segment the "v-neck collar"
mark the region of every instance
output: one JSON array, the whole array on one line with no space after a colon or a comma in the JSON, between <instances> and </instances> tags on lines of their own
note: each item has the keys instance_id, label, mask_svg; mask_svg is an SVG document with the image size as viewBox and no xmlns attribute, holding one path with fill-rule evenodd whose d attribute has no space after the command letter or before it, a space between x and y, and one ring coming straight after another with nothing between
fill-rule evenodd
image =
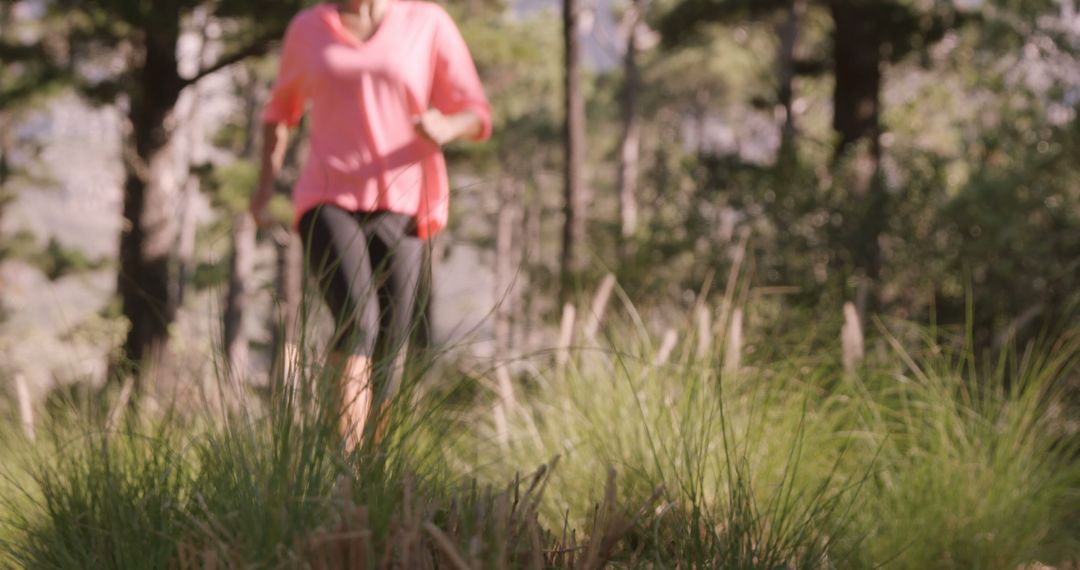
<instances>
[{"instance_id":1,"label":"v-neck collar","mask_svg":"<svg viewBox=\"0 0 1080 570\"><path fill-rule=\"evenodd\" d=\"M396 0L389 0L387 4L383 15L372 34L365 40L361 41L356 35L344 26L337 4L333 3L322 4L323 18L330 26L337 38L350 45L359 48L370 46L378 39L395 11Z\"/></svg>"}]
</instances>

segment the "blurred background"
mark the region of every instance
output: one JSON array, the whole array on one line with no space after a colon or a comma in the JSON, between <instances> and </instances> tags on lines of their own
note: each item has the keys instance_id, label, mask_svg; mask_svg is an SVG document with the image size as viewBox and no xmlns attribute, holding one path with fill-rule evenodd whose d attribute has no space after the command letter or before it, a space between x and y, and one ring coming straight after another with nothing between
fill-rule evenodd
<instances>
[{"instance_id":1,"label":"blurred background","mask_svg":"<svg viewBox=\"0 0 1080 570\"><path fill-rule=\"evenodd\" d=\"M969 330L973 345L989 350L1034 337L1069 314L1080 279L1080 169L1076 112L1080 101L1080 21L1075 0L513 0L453 0L445 3L469 43L495 110L495 135L489 142L448 147L452 176L451 227L430 244L435 278L424 328L430 342L476 357L511 356L554 344L564 305L588 299L608 273L632 303L654 308L649 326L659 332L710 295L762 307L746 323L763 343L805 324L840 323L847 302L865 329L880 317ZM1 0L0 25L0 378L19 378L33 400L77 381L99 386L128 364L165 363L159 378L210 379L223 361L254 384L264 383L276 348L295 341L296 318L306 291L297 242L284 227L257 232L245 212L256 178L258 116L275 76L277 48L286 23L304 4L293 0ZM283 222L291 217L285 195L304 153L303 125L289 152L277 214Z\"/></svg>"}]
</instances>

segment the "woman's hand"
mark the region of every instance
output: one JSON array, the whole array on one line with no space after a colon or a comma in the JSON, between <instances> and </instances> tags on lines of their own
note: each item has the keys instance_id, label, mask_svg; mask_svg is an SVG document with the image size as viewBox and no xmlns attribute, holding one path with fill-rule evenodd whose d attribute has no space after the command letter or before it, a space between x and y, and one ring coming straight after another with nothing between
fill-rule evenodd
<instances>
[{"instance_id":1,"label":"woman's hand","mask_svg":"<svg viewBox=\"0 0 1080 570\"><path fill-rule=\"evenodd\" d=\"M253 218L259 228L265 228L273 224L273 219L268 215L267 207L273 196L274 190L274 182L281 169L287 145L288 135L288 126L283 123L268 123L263 125L263 144L258 185L255 193L251 196L249 208Z\"/></svg>"},{"instance_id":2,"label":"woman's hand","mask_svg":"<svg viewBox=\"0 0 1080 570\"><path fill-rule=\"evenodd\" d=\"M415 125L419 134L437 145L441 146L460 138L476 137L482 129L482 123L479 117L470 111L466 111L452 115L445 115L436 109L431 109L415 119Z\"/></svg>"}]
</instances>

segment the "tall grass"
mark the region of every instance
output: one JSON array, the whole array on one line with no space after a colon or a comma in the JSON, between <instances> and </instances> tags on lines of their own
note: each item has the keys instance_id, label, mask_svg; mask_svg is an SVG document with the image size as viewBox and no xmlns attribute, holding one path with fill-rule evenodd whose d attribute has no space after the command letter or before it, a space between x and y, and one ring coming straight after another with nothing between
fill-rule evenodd
<instances>
[{"instance_id":1,"label":"tall grass","mask_svg":"<svg viewBox=\"0 0 1080 570\"><path fill-rule=\"evenodd\" d=\"M1074 331L1021 351L1004 351L996 362L978 362L967 348L951 354L928 340L917 355L902 347L894 337L888 337L896 359L905 365L854 387L855 417L852 422L869 447L880 450L871 489L864 501L859 523L872 532L859 559L864 562L889 560L894 568L1013 568L1030 561L1055 562L1080 558L1080 437L1069 425L1070 381L1075 381L1080 350L1080 339Z\"/></svg>"},{"instance_id":2,"label":"tall grass","mask_svg":"<svg viewBox=\"0 0 1080 570\"><path fill-rule=\"evenodd\" d=\"M497 480L531 457L563 455L563 466L554 474L545 516L550 521L586 516L602 491L592 473L611 465L620 473L627 502L641 500L658 487L666 489L665 502L649 536L651 561L663 567L766 568L786 567L821 568L844 557L851 546L838 544L837 536L847 536L848 512L867 473L839 473L835 468L843 455L844 439L834 434L799 369L792 362L769 362L770 367L749 368L723 373L723 353L695 356L692 336L665 362L657 362L657 350L640 330L635 343L616 332L596 346L576 349L566 368L529 379L509 420L510 436L500 445L497 422L481 419L474 445L483 474ZM613 331L634 330L622 322Z\"/></svg>"},{"instance_id":3,"label":"tall grass","mask_svg":"<svg viewBox=\"0 0 1080 570\"><path fill-rule=\"evenodd\" d=\"M222 398L195 412L130 414L109 428L104 413L83 413L45 425L34 448L12 442L3 447L23 468L8 467L0 519L0 566L19 568L734 568L1006 568L1076 559L1080 551L1080 447L1068 384L1077 374L1080 334L1072 330L986 361L962 341L906 325L878 326L866 344L865 361L841 365L838 325L817 322L788 333L811 340L798 341L763 331L762 315L749 306L738 342L725 333L700 343L701 323L654 338L640 318L614 319L559 360L547 352L534 356L517 379L494 373L490 393L452 380L451 367L411 366L417 378L403 384L384 445L346 452L339 440L331 370L306 351L262 406L221 371Z\"/></svg>"},{"instance_id":4,"label":"tall grass","mask_svg":"<svg viewBox=\"0 0 1080 570\"><path fill-rule=\"evenodd\" d=\"M234 394L234 405L206 405L225 412L130 414L113 429L80 416L51 426L48 439L26 463L32 485L19 495L5 498L0 546L0 564L15 568L341 568L596 568L618 553L619 539L641 516L610 503L606 518L593 517L595 542L579 532L550 533L540 527L536 513L550 471L545 468L529 479L512 478L495 488L471 483L450 473L438 452L442 443L453 441L440 420L441 401L405 390L398 394L384 444L345 451L337 431L338 417L332 398L334 371L304 359L291 369L299 376L280 383L266 414L249 405L236 405L246 396Z\"/></svg>"},{"instance_id":5,"label":"tall grass","mask_svg":"<svg viewBox=\"0 0 1080 570\"><path fill-rule=\"evenodd\" d=\"M899 568L1015 568L1024 563L1070 560L1080 556L1080 446L1077 434L1068 430L1068 382L1076 377L1080 338L1070 331L1050 342L1003 354L998 362L978 362L969 347L929 337L900 339L882 325L857 373L844 373L838 345L783 343L758 336L754 355L741 355L743 366L725 371L721 363L733 360L721 350L698 355L691 331L663 363L643 328L617 321L604 339L576 349L566 368L521 379L517 400L513 413L502 428L493 415L480 411L473 449L484 474L498 480L530 458L562 454L565 461L553 480L544 514L549 521L586 514L601 492L592 474L604 466L616 466L630 502L663 485L668 503L654 522L651 553L658 564L667 567L758 568L794 567Z\"/></svg>"}]
</instances>

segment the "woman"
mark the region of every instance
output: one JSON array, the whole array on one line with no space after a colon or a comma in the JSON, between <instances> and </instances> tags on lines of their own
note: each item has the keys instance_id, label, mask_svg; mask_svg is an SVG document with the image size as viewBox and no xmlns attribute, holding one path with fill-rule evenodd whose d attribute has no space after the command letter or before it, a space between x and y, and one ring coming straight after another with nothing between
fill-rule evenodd
<instances>
[{"instance_id":1,"label":"woman","mask_svg":"<svg viewBox=\"0 0 1080 570\"><path fill-rule=\"evenodd\" d=\"M278 78L262 116L264 137L260 183L251 201L251 212L261 227L267 224L265 211L284 157L288 128L296 126L310 102L310 150L293 194L296 226L304 242L308 267L317 278L328 307L337 318L332 361L340 371L341 431L348 448L361 443L376 393L372 384L376 344L400 351L405 345L413 319L425 241L447 225L449 179L440 146L457 139L485 140L491 132L490 108L468 49L453 21L442 8L432 3L408 0L345 0L340 4L323 4L304 10L292 19L285 35Z\"/></svg>"}]
</instances>

